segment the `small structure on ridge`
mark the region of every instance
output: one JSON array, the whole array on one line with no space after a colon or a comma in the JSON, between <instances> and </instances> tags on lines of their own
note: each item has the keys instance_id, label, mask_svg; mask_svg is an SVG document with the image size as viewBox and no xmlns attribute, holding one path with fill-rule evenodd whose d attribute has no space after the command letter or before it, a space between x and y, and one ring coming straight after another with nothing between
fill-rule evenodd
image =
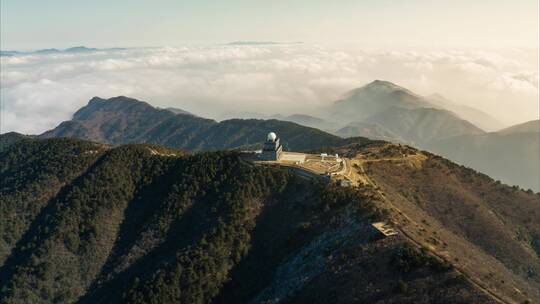
<instances>
[{"instance_id":1,"label":"small structure on ridge","mask_svg":"<svg viewBox=\"0 0 540 304\"><path fill-rule=\"evenodd\" d=\"M399 234L398 233L394 228L387 223L385 222L374 222L376 223L372 223L372 226L379 231L382 235L382 236L386 237L391 236Z\"/></svg>"},{"instance_id":2,"label":"small structure on ridge","mask_svg":"<svg viewBox=\"0 0 540 304\"><path fill-rule=\"evenodd\" d=\"M274 132L269 132L271 133L268 133L266 142L264 144L260 157L262 160L273 161L277 161L280 159L282 152L282 147L280 143L280 140Z\"/></svg>"}]
</instances>

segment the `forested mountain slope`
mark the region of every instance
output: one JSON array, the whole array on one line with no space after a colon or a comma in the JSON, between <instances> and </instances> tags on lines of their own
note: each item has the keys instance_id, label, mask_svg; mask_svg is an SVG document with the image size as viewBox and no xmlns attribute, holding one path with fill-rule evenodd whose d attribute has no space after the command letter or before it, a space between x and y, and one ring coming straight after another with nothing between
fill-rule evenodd
<instances>
[{"instance_id":1,"label":"forested mountain slope","mask_svg":"<svg viewBox=\"0 0 540 304\"><path fill-rule=\"evenodd\" d=\"M7 132L9 133L0 134L0 152L4 150L10 146L11 145L19 141L30 138L28 136L15 132Z\"/></svg>"},{"instance_id":2,"label":"forested mountain slope","mask_svg":"<svg viewBox=\"0 0 540 304\"><path fill-rule=\"evenodd\" d=\"M168 110L155 108L144 102L125 97L117 97L106 100L96 97L74 114L72 120L64 122L54 129L46 132L40 136L45 138L56 137L72 137L112 144L141 143L152 143L166 146L191 150L213 150L235 148L243 146L258 145L266 138L266 134L272 131L277 133L284 139L283 143L286 148L297 150L311 149L327 145L335 145L342 142L341 138L313 128L303 126L290 122L276 120L240 119L233 119L220 122L186 114L176 114Z\"/></svg>"},{"instance_id":3,"label":"forested mountain slope","mask_svg":"<svg viewBox=\"0 0 540 304\"><path fill-rule=\"evenodd\" d=\"M66 184L71 183L95 161L104 149L104 145L76 140L52 139L47 141L29 140L22 140L9 146L6 151L0 152L0 195L1 199L0 210L0 263L4 261L23 234L35 220L41 212Z\"/></svg>"},{"instance_id":4,"label":"forested mountain slope","mask_svg":"<svg viewBox=\"0 0 540 304\"><path fill-rule=\"evenodd\" d=\"M13 209L17 211L18 233L3 229L0 236L12 246L0 264L0 303L266 303L271 302L294 303L496 303L494 299L428 250L421 250L403 234L383 239L371 225L373 221L389 219L391 214L383 205L373 187L346 188L302 179L278 168L254 166L247 163L235 152L217 152L188 155L182 152L149 145L130 145L115 147L69 139L48 139L16 143L0 154L3 193L1 220L13 219Z\"/></svg>"}]
</instances>

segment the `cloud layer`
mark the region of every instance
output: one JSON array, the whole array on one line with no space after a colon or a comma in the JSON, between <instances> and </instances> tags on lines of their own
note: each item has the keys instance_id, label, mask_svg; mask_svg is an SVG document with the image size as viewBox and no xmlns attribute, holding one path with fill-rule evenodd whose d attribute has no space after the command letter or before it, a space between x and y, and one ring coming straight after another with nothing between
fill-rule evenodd
<instances>
[{"instance_id":1,"label":"cloud layer","mask_svg":"<svg viewBox=\"0 0 540 304\"><path fill-rule=\"evenodd\" d=\"M297 112L317 114L321 108L342 96L348 91L376 79L389 80L424 95L437 92L456 102L476 107L509 124L538 118L539 79L537 50L516 49L501 51L460 50L428 51L387 51L324 47L299 44L285 45L203 46L117 50L75 54L23 55L1 57L1 132L15 131L32 134L40 133L71 117L72 113L85 104L92 96L108 97L124 95L144 100L161 107L178 107L203 116L221 117L240 112L292 113Z\"/></svg>"}]
</instances>

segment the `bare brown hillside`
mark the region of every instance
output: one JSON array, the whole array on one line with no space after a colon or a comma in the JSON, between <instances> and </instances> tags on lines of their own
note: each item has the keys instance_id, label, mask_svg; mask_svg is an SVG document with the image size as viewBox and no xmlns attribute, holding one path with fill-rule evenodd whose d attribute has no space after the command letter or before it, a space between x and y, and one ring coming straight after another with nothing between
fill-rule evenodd
<instances>
[{"instance_id":1,"label":"bare brown hillside","mask_svg":"<svg viewBox=\"0 0 540 304\"><path fill-rule=\"evenodd\" d=\"M478 286L485 289L503 302L518 303L529 300L535 303L540 301L540 225L538 221L540 217L540 196L530 191L526 192L516 187L509 187L473 170L455 164L443 158L405 146L379 143L360 147L347 147L340 150L352 157L355 168L363 178L362 182L369 184L377 190L384 204L392 210L393 220L405 235L422 247L452 263Z\"/></svg>"}]
</instances>

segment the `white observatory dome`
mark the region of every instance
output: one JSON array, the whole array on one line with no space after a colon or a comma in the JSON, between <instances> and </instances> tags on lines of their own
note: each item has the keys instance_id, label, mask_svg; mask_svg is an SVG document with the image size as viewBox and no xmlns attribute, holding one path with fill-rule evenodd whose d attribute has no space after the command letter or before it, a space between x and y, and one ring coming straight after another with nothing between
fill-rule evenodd
<instances>
[{"instance_id":1,"label":"white observatory dome","mask_svg":"<svg viewBox=\"0 0 540 304\"><path fill-rule=\"evenodd\" d=\"M276 133L272 132L271 132L269 133L268 133L267 137L267 141L274 142L276 141L277 137Z\"/></svg>"}]
</instances>

